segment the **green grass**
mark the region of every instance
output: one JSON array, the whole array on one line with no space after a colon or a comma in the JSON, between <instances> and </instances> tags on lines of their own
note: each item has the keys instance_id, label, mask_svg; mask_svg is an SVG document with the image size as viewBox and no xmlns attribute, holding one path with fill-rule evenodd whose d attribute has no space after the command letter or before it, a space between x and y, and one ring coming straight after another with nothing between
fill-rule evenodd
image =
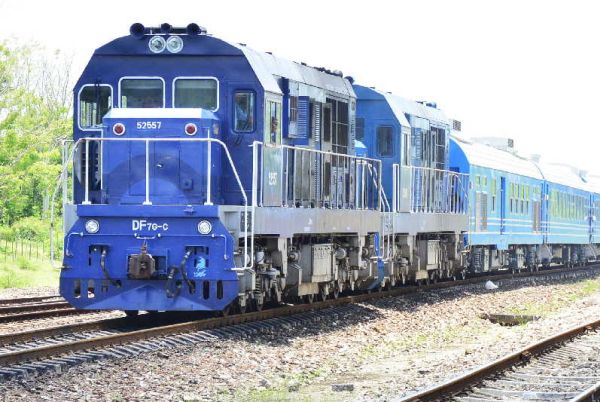
<instances>
[{"instance_id":1,"label":"green grass","mask_svg":"<svg viewBox=\"0 0 600 402\"><path fill-rule=\"evenodd\" d=\"M577 290L574 294L570 295L569 298L572 301L586 297L596 292L600 291L600 279L591 279L585 281Z\"/></svg>"},{"instance_id":2,"label":"green grass","mask_svg":"<svg viewBox=\"0 0 600 402\"><path fill-rule=\"evenodd\" d=\"M9 288L15 288L36 287L49 286L58 287L58 283L60 270L52 267L49 260L45 259L40 259L20 257L13 261L10 257L5 260L4 255L0 254L0 289Z\"/></svg>"},{"instance_id":3,"label":"green grass","mask_svg":"<svg viewBox=\"0 0 600 402\"><path fill-rule=\"evenodd\" d=\"M224 393L220 399L227 400L260 402L293 401L310 402L314 399L308 395L304 395L298 392L289 390L290 386L294 385L298 388L305 386L318 379L323 378L326 374L325 370L321 369L310 369L295 373L284 374L282 378L274 381L276 383L266 388L250 389L234 391L232 394Z\"/></svg>"},{"instance_id":4,"label":"green grass","mask_svg":"<svg viewBox=\"0 0 600 402\"><path fill-rule=\"evenodd\" d=\"M509 309L510 313L518 315L547 316L558 311L562 308L571 303L578 300L600 291L600 278L590 279L573 285L572 292L565 296L561 296L559 295L551 297L550 300L546 300L538 302L528 303Z\"/></svg>"}]
</instances>

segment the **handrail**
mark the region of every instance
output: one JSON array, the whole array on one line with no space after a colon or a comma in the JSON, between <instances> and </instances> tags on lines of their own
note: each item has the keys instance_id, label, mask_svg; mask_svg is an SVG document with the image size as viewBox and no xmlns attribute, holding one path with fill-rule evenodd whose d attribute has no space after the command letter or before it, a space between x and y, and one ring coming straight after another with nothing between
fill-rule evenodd
<instances>
[{"instance_id":1,"label":"handrail","mask_svg":"<svg viewBox=\"0 0 600 402\"><path fill-rule=\"evenodd\" d=\"M468 174L435 168L414 166L402 166L393 163L393 177L392 202L394 212L399 212L401 199L401 169L410 169L410 184L409 189L411 197L409 211L413 213L438 213L467 214L468 186Z\"/></svg>"},{"instance_id":2,"label":"handrail","mask_svg":"<svg viewBox=\"0 0 600 402\"><path fill-rule=\"evenodd\" d=\"M279 145L265 144L260 141L255 141L250 145L253 149L253 206L262 206L271 203L275 206L288 207L298 204L324 207L336 209L357 209L370 208L380 210L382 198L377 189L381 187L381 183L376 183L374 187L365 184L365 174L368 170L363 166L371 166L375 172L381 172L382 164L380 160L364 157L283 144ZM266 149L281 149L281 156L280 166L272 165L282 174L281 187L272 189L281 193L272 192L272 198L265 198L264 174L265 162L264 153ZM330 166L329 177L325 177L325 166ZM311 171L310 175L303 174L307 168ZM377 173L378 181L381 182L381 173ZM262 178L263 182L259 183Z\"/></svg>"},{"instance_id":3,"label":"handrail","mask_svg":"<svg viewBox=\"0 0 600 402\"><path fill-rule=\"evenodd\" d=\"M149 193L149 184L150 180L149 173L149 142L186 142L209 143L208 152L212 151L211 150L210 144L215 143L222 147L224 151L237 183L242 195L244 203L244 222L248 222L248 199L240 178L230 153L225 143L218 139L209 137L205 138L111 138L83 137L73 143L73 148L70 154L69 160L63 166L63 175L66 183L66 170L68 163L74 159L74 155L78 147L81 143L85 143L86 149L86 169L84 198L83 205L87 205L91 204L89 197L89 165L90 161L89 148L89 142L93 141L102 143L105 142L144 142L146 147L145 150L146 166L145 183L145 200L142 205L152 205ZM248 255L248 232L245 228L244 233L244 268L252 268L252 263ZM212 165L207 165L207 175L210 177L212 173ZM204 205L212 205L209 195ZM207 191L210 191L210 181L208 185ZM207 158L209 164L211 158ZM253 238L253 232L249 235Z\"/></svg>"}]
</instances>

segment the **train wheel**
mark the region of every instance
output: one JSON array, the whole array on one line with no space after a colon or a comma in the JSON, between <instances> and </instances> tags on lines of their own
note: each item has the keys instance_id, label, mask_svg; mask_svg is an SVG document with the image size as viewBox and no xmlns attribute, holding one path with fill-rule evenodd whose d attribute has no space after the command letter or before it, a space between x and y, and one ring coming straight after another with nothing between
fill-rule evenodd
<instances>
[{"instance_id":1,"label":"train wheel","mask_svg":"<svg viewBox=\"0 0 600 402\"><path fill-rule=\"evenodd\" d=\"M237 308L238 312L241 314L245 314L247 312L248 308L248 300L246 300L246 303L242 306L238 301Z\"/></svg>"},{"instance_id":2,"label":"train wheel","mask_svg":"<svg viewBox=\"0 0 600 402\"><path fill-rule=\"evenodd\" d=\"M258 312L262 311L263 307L263 302L256 299L254 299L253 304L254 310Z\"/></svg>"},{"instance_id":3,"label":"train wheel","mask_svg":"<svg viewBox=\"0 0 600 402\"><path fill-rule=\"evenodd\" d=\"M124 312L128 318L132 318L138 316L139 312L139 310L125 310Z\"/></svg>"},{"instance_id":4,"label":"train wheel","mask_svg":"<svg viewBox=\"0 0 600 402\"><path fill-rule=\"evenodd\" d=\"M227 317L231 312L231 304L229 305L227 305L224 309L220 311L216 311L215 314L216 317Z\"/></svg>"},{"instance_id":5,"label":"train wheel","mask_svg":"<svg viewBox=\"0 0 600 402\"><path fill-rule=\"evenodd\" d=\"M305 303L310 304L312 304L314 301L314 294L306 294L308 295L304 295L304 299Z\"/></svg>"},{"instance_id":6,"label":"train wheel","mask_svg":"<svg viewBox=\"0 0 600 402\"><path fill-rule=\"evenodd\" d=\"M326 285L319 287L319 299L320 301L324 301L327 300L327 295L328 297L327 291L327 287Z\"/></svg>"},{"instance_id":7,"label":"train wheel","mask_svg":"<svg viewBox=\"0 0 600 402\"><path fill-rule=\"evenodd\" d=\"M333 288L333 290L332 295L333 299L338 299L340 292L340 288L338 284L336 283Z\"/></svg>"}]
</instances>

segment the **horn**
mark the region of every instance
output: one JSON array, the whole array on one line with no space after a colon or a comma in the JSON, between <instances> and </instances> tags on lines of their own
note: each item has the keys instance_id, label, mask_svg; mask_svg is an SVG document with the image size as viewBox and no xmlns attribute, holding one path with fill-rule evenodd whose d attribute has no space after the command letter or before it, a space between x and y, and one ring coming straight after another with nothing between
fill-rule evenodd
<instances>
[{"instance_id":1,"label":"horn","mask_svg":"<svg viewBox=\"0 0 600 402\"><path fill-rule=\"evenodd\" d=\"M162 33L167 34L171 32L173 27L170 24L166 23L162 23L160 27Z\"/></svg>"},{"instance_id":2,"label":"horn","mask_svg":"<svg viewBox=\"0 0 600 402\"><path fill-rule=\"evenodd\" d=\"M140 39L144 36L145 28L143 24L139 23L135 23L131 25L130 30L130 34L135 37L135 38Z\"/></svg>"},{"instance_id":3,"label":"horn","mask_svg":"<svg viewBox=\"0 0 600 402\"><path fill-rule=\"evenodd\" d=\"M191 23L187 25L186 29L186 33L189 35L199 35L201 31L201 29L198 24L194 23Z\"/></svg>"}]
</instances>

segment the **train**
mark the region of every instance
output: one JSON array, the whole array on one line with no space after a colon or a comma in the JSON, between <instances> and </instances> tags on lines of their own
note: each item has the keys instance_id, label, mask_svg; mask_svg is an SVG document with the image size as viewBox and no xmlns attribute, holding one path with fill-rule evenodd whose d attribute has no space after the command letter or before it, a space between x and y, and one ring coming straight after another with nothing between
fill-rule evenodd
<instances>
[{"instance_id":1,"label":"train","mask_svg":"<svg viewBox=\"0 0 600 402\"><path fill-rule=\"evenodd\" d=\"M600 242L596 214L600 207L600 178L567 166L548 164L516 154L512 140L493 137L464 139L459 121L451 119L433 102L414 101L371 87L361 85L339 71L295 62L217 38L195 23L179 28L166 23L154 28L135 23L127 34L96 49L74 88L73 138L64 143L62 183L64 230L64 257L60 277L60 294L77 309L122 310L133 317L140 311L206 311L218 313L256 311L271 305L338 298L341 293L374 291L410 283L423 284L501 270L534 270L556 264L581 265L598 259Z\"/></svg>"}]
</instances>

